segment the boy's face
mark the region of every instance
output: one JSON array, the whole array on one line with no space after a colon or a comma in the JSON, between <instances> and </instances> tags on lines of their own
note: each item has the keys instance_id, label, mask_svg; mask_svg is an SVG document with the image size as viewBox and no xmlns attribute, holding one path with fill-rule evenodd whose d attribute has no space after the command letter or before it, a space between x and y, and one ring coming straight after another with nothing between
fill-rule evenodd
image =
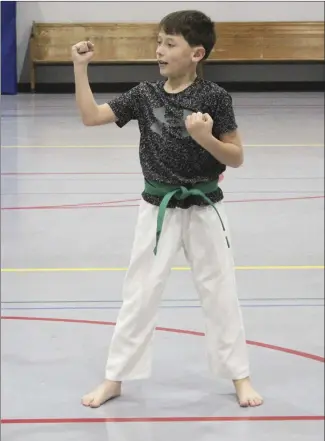
<instances>
[{"instance_id":1,"label":"boy's face","mask_svg":"<svg viewBox=\"0 0 325 441\"><path fill-rule=\"evenodd\" d=\"M168 77L174 77L181 76L196 69L197 63L204 57L205 51L203 47L191 47L184 38L182 35L168 35L161 31L158 36L156 53L161 75Z\"/></svg>"}]
</instances>

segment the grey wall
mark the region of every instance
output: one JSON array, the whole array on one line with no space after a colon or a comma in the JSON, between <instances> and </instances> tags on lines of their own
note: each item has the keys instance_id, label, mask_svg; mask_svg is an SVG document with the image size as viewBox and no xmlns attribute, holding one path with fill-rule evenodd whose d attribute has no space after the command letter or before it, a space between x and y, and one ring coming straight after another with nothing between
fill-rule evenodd
<instances>
[{"instance_id":1,"label":"grey wall","mask_svg":"<svg viewBox=\"0 0 325 441\"><path fill-rule=\"evenodd\" d=\"M181 9L198 8L209 15L216 22L231 21L313 21L324 20L324 3L311 1L301 2L285 1L267 2L263 1L255 2L230 1L226 2L177 2L167 1L163 2L149 1L142 2L130 1L126 2L121 0L118 2L97 2L93 1L85 2L17 2L17 34L18 58L17 62L18 76L21 83L29 82L29 69L27 48L32 22L157 22L166 14L172 11ZM154 79L157 74L154 67L140 67L136 69L123 66L116 66L112 67L100 67L91 71L93 82L127 82L140 80L144 78ZM45 67L39 69L37 75L37 82L72 82L72 70L68 67ZM219 75L228 77L237 74L250 75L244 66L229 69L225 67L212 67L207 69L207 74L215 76L218 71ZM266 67L262 69L266 72L272 72Z\"/></svg>"}]
</instances>

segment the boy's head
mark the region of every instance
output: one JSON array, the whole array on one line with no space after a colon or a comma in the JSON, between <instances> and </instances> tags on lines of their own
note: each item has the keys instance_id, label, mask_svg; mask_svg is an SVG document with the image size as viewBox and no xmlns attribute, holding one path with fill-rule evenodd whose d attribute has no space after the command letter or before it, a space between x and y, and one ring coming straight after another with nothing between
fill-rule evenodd
<instances>
[{"instance_id":1,"label":"boy's head","mask_svg":"<svg viewBox=\"0 0 325 441\"><path fill-rule=\"evenodd\" d=\"M159 25L158 44L156 53L160 68L161 74L168 77L181 75L196 70L198 63L208 58L216 42L216 34L214 24L210 18L200 11L190 10L185 10L171 13L162 19Z\"/></svg>"}]
</instances>

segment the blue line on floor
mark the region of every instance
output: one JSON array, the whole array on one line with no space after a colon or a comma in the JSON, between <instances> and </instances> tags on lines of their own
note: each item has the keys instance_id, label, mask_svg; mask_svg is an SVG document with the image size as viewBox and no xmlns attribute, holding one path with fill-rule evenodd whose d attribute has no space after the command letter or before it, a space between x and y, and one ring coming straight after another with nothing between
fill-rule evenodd
<instances>
[{"instance_id":1,"label":"blue line on floor","mask_svg":"<svg viewBox=\"0 0 325 441\"><path fill-rule=\"evenodd\" d=\"M17 310L119 310L122 306L117 306L115 307L6 307L2 308L1 307L2 311ZM313 305L311 304L301 304L299 305L241 305L242 308L262 308L266 307L269 308L276 307L280 308L284 307L288 308L295 307L324 307L324 304ZM197 306L160 306L160 308L165 309L198 309L202 307L199 305Z\"/></svg>"}]
</instances>

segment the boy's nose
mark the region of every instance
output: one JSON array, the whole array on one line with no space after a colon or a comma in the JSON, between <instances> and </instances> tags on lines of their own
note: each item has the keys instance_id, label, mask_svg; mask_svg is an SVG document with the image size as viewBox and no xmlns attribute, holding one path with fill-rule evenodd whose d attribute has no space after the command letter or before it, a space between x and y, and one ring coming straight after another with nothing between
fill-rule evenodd
<instances>
[{"instance_id":1,"label":"boy's nose","mask_svg":"<svg viewBox=\"0 0 325 441\"><path fill-rule=\"evenodd\" d=\"M161 58L162 56L163 58L163 52L161 48L162 47L158 47L156 50L156 53L157 57Z\"/></svg>"}]
</instances>

